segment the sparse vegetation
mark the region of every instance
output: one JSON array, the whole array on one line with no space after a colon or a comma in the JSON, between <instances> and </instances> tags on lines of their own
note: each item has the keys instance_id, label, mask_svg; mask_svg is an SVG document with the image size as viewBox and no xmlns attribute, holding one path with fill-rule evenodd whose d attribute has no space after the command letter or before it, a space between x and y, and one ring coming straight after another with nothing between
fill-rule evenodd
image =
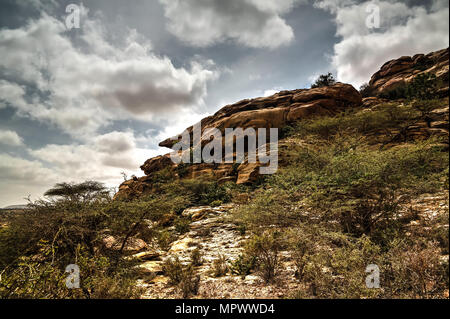
<instances>
[{"instance_id":1,"label":"sparse vegetation","mask_svg":"<svg viewBox=\"0 0 450 319\"><path fill-rule=\"evenodd\" d=\"M217 258L214 260L213 265L213 276L216 277L221 277L226 275L229 269L227 264L227 260L226 257L221 254L219 254Z\"/></svg>"},{"instance_id":2,"label":"sparse vegetation","mask_svg":"<svg viewBox=\"0 0 450 319\"><path fill-rule=\"evenodd\" d=\"M281 247L280 241L281 237L278 232L273 232L267 231L259 235L254 235L251 239L247 244L246 251L247 255L255 258L256 264L257 269L261 276L267 283L271 281L276 275L278 270L279 264L279 254Z\"/></svg>"},{"instance_id":3,"label":"sparse vegetation","mask_svg":"<svg viewBox=\"0 0 450 319\"><path fill-rule=\"evenodd\" d=\"M201 251L199 247L196 247L191 253L191 262L193 266L201 266L203 263L203 259Z\"/></svg>"},{"instance_id":4,"label":"sparse vegetation","mask_svg":"<svg viewBox=\"0 0 450 319\"><path fill-rule=\"evenodd\" d=\"M320 117L301 121L289 135L294 141L285 155L288 160L275 175L268 177L264 183L252 193L251 200L235 211L233 219L238 226L246 229L252 235L248 243L254 249L245 250L245 254L231 264L231 272L245 276L255 270L266 282L276 276L280 250L288 251L295 267L295 276L304 288L291 297L312 298L432 298L443 295L448 281L448 264L440 259L442 253L448 252L448 228L440 227L431 232L411 233L407 225L417 218L416 212L404 209L410 207L413 200L423 195L448 190L448 155L439 145L447 140L438 136L425 138L409 137L408 128L426 120L433 110L444 105L445 101L416 100L404 104L392 103L376 106L369 110L358 109L332 117ZM382 274L380 290L369 289L364 285L365 267L370 264L378 265ZM254 268L244 266L250 253L257 260ZM445 216L441 224L448 224L448 215ZM402 139L396 136L403 131Z\"/></svg>"},{"instance_id":5,"label":"sparse vegetation","mask_svg":"<svg viewBox=\"0 0 450 319\"><path fill-rule=\"evenodd\" d=\"M369 84L368 83L364 83L360 88L359 91L362 97L364 98L368 97L373 96L373 93L371 88Z\"/></svg>"},{"instance_id":6,"label":"sparse vegetation","mask_svg":"<svg viewBox=\"0 0 450 319\"><path fill-rule=\"evenodd\" d=\"M445 106L449 100L427 99L428 80L424 78L414 82L416 95L406 100L382 104L366 109L358 108L333 116L312 117L285 128L282 135L291 145L282 151L283 160L277 173L266 177L251 186L218 183L207 179L175 179L165 169L152 175L152 194L133 201L112 200L110 192L99 183L91 181L79 184L61 183L46 192L46 199L32 203L23 211L8 215L6 226L0 227L0 298L138 298L143 293L136 283L136 260L130 258L127 246L137 238L156 245L167 256L174 241L190 235L192 219L181 215L184 209L194 206L219 206L236 198L234 210L226 220L237 224L229 230L245 237L243 249L236 258L220 252L212 262L201 253L209 251L198 246L197 241L187 242L184 258L174 256L162 260L164 274L179 295L187 299L199 293L201 267L209 267L210 275L219 279L229 274L240 276L244 280L250 274L259 275L265 285L272 285L288 276L300 287L290 297L313 298L435 298L444 296L449 281L448 262L442 255L448 253L448 213L417 222L419 213L413 208L415 199L449 190L448 155L444 150L449 138L438 134L411 134L411 127L430 127L437 110ZM81 289L65 288L65 266L75 263L80 266ZM365 286L366 266L374 263L380 267L382 289L370 289ZM193 224L192 231L196 236L211 238L217 234L216 228L199 228ZM107 247L104 238L113 238L116 245ZM223 219L218 219L214 227L220 227ZM287 260L289 264L289 271L283 268ZM419 95L420 85L426 88ZM236 280L230 277L216 280Z\"/></svg>"}]
</instances>

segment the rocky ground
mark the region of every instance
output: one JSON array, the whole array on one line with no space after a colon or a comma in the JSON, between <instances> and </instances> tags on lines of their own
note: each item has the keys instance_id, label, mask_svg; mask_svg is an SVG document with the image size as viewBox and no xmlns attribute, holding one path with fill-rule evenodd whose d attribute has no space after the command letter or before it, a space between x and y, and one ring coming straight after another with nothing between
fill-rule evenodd
<instances>
[{"instance_id":1,"label":"rocky ground","mask_svg":"<svg viewBox=\"0 0 450 319\"><path fill-rule=\"evenodd\" d=\"M156 299L161 298L181 298L181 293L177 287L170 284L169 279L164 273L163 268L164 259L178 256L183 264L187 265L190 261L191 252L196 248L200 249L203 261L201 266L196 267L197 272L200 276L200 286L198 295L193 298L215 298L219 299L232 298L288 298L296 291L302 288L302 283L296 280L293 262L287 252L280 252L281 267L275 281L267 285L257 274L251 274L244 279L229 272L225 275L220 277L214 277L214 261L223 256L228 262L238 259L247 236L241 234L237 226L229 222L228 217L236 206L232 204L217 207L206 206L190 208L184 211L183 216L191 218L190 231L178 237L166 251L162 250L155 244L145 250L130 257L143 261L139 264L141 276L138 282L144 290L142 298ZM431 195L426 195L414 200L410 206L405 207L405 212L410 213L412 209L417 217L408 226L410 233L428 231L441 228L448 232L448 217L449 201L448 192ZM441 258L449 260L448 252Z\"/></svg>"}]
</instances>

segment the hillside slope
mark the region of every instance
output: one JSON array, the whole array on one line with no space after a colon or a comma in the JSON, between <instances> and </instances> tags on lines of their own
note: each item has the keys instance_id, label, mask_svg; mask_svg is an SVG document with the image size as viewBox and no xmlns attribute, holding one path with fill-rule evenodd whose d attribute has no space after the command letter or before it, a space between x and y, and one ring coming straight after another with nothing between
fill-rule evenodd
<instances>
[{"instance_id":1,"label":"hillside slope","mask_svg":"<svg viewBox=\"0 0 450 319\"><path fill-rule=\"evenodd\" d=\"M194 205L166 215L159 229L172 238L161 247L161 237L153 242L147 252L134 255L141 263L142 274L138 285L145 289L144 298L172 298L187 297L212 298L448 298L448 147L449 101L441 92L448 92L448 50L388 62L372 78L371 87L376 94L362 99L359 93L349 85L339 83L334 86L308 90L283 91L270 97L242 101L224 108L202 121L203 128L214 127L222 130L226 127L284 127L279 144L280 169L276 174L258 180L255 166L244 163L235 168L229 164L193 164L186 167L183 176L167 155L149 159L142 167L147 176L121 184L117 198L130 199L172 192L178 198L192 195L176 193L180 186L208 193L210 199L201 201L202 206ZM412 71L422 59L430 72L436 71L440 83L433 99L386 99L382 97L395 81L414 82L414 77L422 72ZM365 286L366 266L376 264L381 270L382 289L370 289ZM160 143L169 148L182 137L177 136Z\"/></svg>"}]
</instances>

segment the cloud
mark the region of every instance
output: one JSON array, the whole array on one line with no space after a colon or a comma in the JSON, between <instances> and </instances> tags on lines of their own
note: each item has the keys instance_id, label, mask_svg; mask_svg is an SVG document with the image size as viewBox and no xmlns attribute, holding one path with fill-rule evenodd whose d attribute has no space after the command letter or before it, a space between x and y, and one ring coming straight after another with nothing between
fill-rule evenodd
<instances>
[{"instance_id":1,"label":"cloud","mask_svg":"<svg viewBox=\"0 0 450 319\"><path fill-rule=\"evenodd\" d=\"M315 6L329 11L334 14L337 27L337 36L341 39L334 45L334 54L332 58L332 62L337 72L337 77L339 81L351 83L357 87L369 80L371 75L377 71L387 61L406 55L413 55L419 53L427 53L448 47L449 17L448 0L435 0L429 8L422 6L408 6L407 4L393 1L368 1L361 3L350 0L334 2L326 0L315 2ZM365 24L368 14L366 10L368 4L376 4L380 9L381 24L379 29L368 29Z\"/></svg>"},{"instance_id":2,"label":"cloud","mask_svg":"<svg viewBox=\"0 0 450 319\"><path fill-rule=\"evenodd\" d=\"M82 9L85 15L78 36L67 31L63 22L43 12L38 20L30 20L27 25L17 29L0 29L0 70L2 75L0 79L0 108L6 105L16 108L19 115L26 116L55 125L73 136L89 136L103 126L110 124L115 120L136 119L151 122L164 115L175 114L186 108L195 109L203 106L207 90L207 82L217 77L217 71L206 69L212 65L206 66L194 61L187 67L175 67L168 57L158 55L151 50L151 43L134 30L130 30L127 37L122 43L113 45L107 41L108 35L98 17L94 19L89 17L86 9Z\"/></svg>"},{"instance_id":3,"label":"cloud","mask_svg":"<svg viewBox=\"0 0 450 319\"><path fill-rule=\"evenodd\" d=\"M73 176L81 180L89 178L105 181L116 181L120 174L121 170L131 171L138 174L138 168L145 160L153 155L156 151L141 149L136 146L136 138L132 132L119 132L115 131L106 134L100 135L95 138L90 142L83 144L56 145L52 144L35 150L29 150L29 154L35 158L48 164L56 170L59 176L69 178Z\"/></svg>"},{"instance_id":4,"label":"cloud","mask_svg":"<svg viewBox=\"0 0 450 319\"><path fill-rule=\"evenodd\" d=\"M0 201L1 205L8 205L25 203L25 199L28 195L35 194L41 194L53 184L57 182L58 178L54 171L44 166L40 161L34 160L29 160L18 157L0 153L0 190Z\"/></svg>"},{"instance_id":5,"label":"cloud","mask_svg":"<svg viewBox=\"0 0 450 319\"><path fill-rule=\"evenodd\" d=\"M299 0L281 0L275 1L267 0L159 0L165 10L165 16L169 19L168 30L181 40L193 46L204 47L230 40L249 47L273 49L290 43L294 38L294 31L281 16L289 12Z\"/></svg>"},{"instance_id":6,"label":"cloud","mask_svg":"<svg viewBox=\"0 0 450 319\"><path fill-rule=\"evenodd\" d=\"M2 176L2 181L8 180L8 182L20 181L21 182L26 181L31 184L37 184L43 181L43 180L47 181L55 178L55 174L48 168L44 167L42 163L36 160L27 160L22 158L16 157L6 154L0 154L0 176Z\"/></svg>"},{"instance_id":7,"label":"cloud","mask_svg":"<svg viewBox=\"0 0 450 319\"><path fill-rule=\"evenodd\" d=\"M23 145L23 140L15 131L5 130L0 129L0 144L12 146L19 146Z\"/></svg>"}]
</instances>

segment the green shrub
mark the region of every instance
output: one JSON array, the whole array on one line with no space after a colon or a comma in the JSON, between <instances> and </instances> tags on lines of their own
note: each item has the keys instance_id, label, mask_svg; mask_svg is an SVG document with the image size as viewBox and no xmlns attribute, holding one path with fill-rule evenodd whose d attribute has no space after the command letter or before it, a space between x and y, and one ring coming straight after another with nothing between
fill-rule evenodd
<instances>
[{"instance_id":1,"label":"green shrub","mask_svg":"<svg viewBox=\"0 0 450 319\"><path fill-rule=\"evenodd\" d=\"M241 276L242 279L246 279L244 278L251 273L251 272L255 267L256 261L256 257L254 256L249 256L246 254L242 254L235 260L230 262L230 266L229 266L231 273L237 275Z\"/></svg>"},{"instance_id":2,"label":"green shrub","mask_svg":"<svg viewBox=\"0 0 450 319\"><path fill-rule=\"evenodd\" d=\"M364 98L373 96L373 91L372 89L368 83L364 83L363 86L362 84L359 91L362 97Z\"/></svg>"},{"instance_id":3,"label":"green shrub","mask_svg":"<svg viewBox=\"0 0 450 319\"><path fill-rule=\"evenodd\" d=\"M216 258L213 262L213 276L216 277L221 277L226 275L229 269L228 268L227 261L226 257L220 254L219 253L218 258Z\"/></svg>"},{"instance_id":4,"label":"green shrub","mask_svg":"<svg viewBox=\"0 0 450 319\"><path fill-rule=\"evenodd\" d=\"M183 266L178 256L170 257L165 260L163 266L163 270L165 274L169 279L170 284L176 286L180 289L183 298L187 298L192 295L196 295L198 292L200 281L200 276L197 275L193 264Z\"/></svg>"},{"instance_id":5,"label":"green shrub","mask_svg":"<svg viewBox=\"0 0 450 319\"><path fill-rule=\"evenodd\" d=\"M420 243L408 244L404 241L400 241L385 255L384 278L385 288L387 297L408 298L430 298L434 296L442 295L445 289L448 289L449 275L448 270L448 263L441 263L440 258L441 254L437 244L432 242L424 244Z\"/></svg>"},{"instance_id":6,"label":"green shrub","mask_svg":"<svg viewBox=\"0 0 450 319\"><path fill-rule=\"evenodd\" d=\"M214 207L218 207L222 205L223 204L221 200L216 200L212 202L211 201L210 206Z\"/></svg>"},{"instance_id":7,"label":"green shrub","mask_svg":"<svg viewBox=\"0 0 450 319\"><path fill-rule=\"evenodd\" d=\"M323 74L319 76L317 80L311 86L311 88L318 88L327 86L331 86L335 84L336 82L332 73L326 73L328 74Z\"/></svg>"},{"instance_id":8,"label":"green shrub","mask_svg":"<svg viewBox=\"0 0 450 319\"><path fill-rule=\"evenodd\" d=\"M280 234L277 232L266 231L260 235L256 235L251 238L247 244L246 249L246 254L254 258L256 262L256 266L259 274L264 279L266 283L270 282L276 275L278 270L279 264L279 254L281 247L280 238Z\"/></svg>"},{"instance_id":9,"label":"green shrub","mask_svg":"<svg viewBox=\"0 0 450 319\"><path fill-rule=\"evenodd\" d=\"M158 231L156 237L159 247L164 250L169 250L170 248L171 243L175 241L176 240L176 236L166 229L163 229Z\"/></svg>"},{"instance_id":10,"label":"green shrub","mask_svg":"<svg viewBox=\"0 0 450 319\"><path fill-rule=\"evenodd\" d=\"M183 234L189 232L190 226L190 222L188 219L182 218L178 218L175 222L175 229L178 233Z\"/></svg>"},{"instance_id":11,"label":"green shrub","mask_svg":"<svg viewBox=\"0 0 450 319\"><path fill-rule=\"evenodd\" d=\"M184 298L185 299L191 296L192 295L197 295L198 293L199 288L200 284L200 276L195 273L195 269L192 265L188 265L183 271L181 280L179 284L179 287L181 291L183 299Z\"/></svg>"},{"instance_id":12,"label":"green shrub","mask_svg":"<svg viewBox=\"0 0 450 319\"><path fill-rule=\"evenodd\" d=\"M408 99L429 100L435 98L436 91L438 90L438 82L436 78L436 75L428 73L423 74L419 74L407 85L406 89L405 94Z\"/></svg>"},{"instance_id":13,"label":"green shrub","mask_svg":"<svg viewBox=\"0 0 450 319\"><path fill-rule=\"evenodd\" d=\"M201 266L203 263L203 259L201 251L199 247L196 247L191 253L191 262L193 266Z\"/></svg>"},{"instance_id":14,"label":"green shrub","mask_svg":"<svg viewBox=\"0 0 450 319\"><path fill-rule=\"evenodd\" d=\"M178 256L174 256L176 257L170 257L165 260L163 266L163 270L165 274L169 279L171 284L174 285L178 285L181 281L183 278L183 266Z\"/></svg>"}]
</instances>

